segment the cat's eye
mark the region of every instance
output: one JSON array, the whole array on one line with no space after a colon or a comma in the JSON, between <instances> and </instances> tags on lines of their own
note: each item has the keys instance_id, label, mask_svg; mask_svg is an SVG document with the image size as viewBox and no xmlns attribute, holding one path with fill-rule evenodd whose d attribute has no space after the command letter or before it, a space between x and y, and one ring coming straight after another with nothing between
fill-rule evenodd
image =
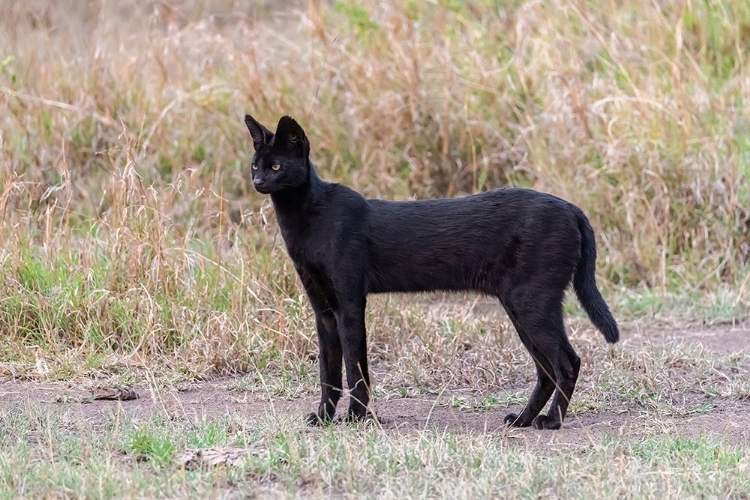
<instances>
[{"instance_id":1,"label":"cat's eye","mask_svg":"<svg viewBox=\"0 0 750 500\"><path fill-rule=\"evenodd\" d=\"M251 166L252 170L256 170L258 169L258 165L256 164L252 164Z\"/></svg>"},{"instance_id":2,"label":"cat's eye","mask_svg":"<svg viewBox=\"0 0 750 500\"><path fill-rule=\"evenodd\" d=\"M275 164L270 168L274 171L279 171L281 167L279 164Z\"/></svg>"}]
</instances>

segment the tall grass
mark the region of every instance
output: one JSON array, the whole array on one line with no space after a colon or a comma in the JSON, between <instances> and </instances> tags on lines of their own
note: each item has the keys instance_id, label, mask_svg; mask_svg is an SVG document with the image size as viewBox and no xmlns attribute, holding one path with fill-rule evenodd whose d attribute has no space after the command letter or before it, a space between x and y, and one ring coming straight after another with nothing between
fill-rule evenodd
<instances>
[{"instance_id":1,"label":"tall grass","mask_svg":"<svg viewBox=\"0 0 750 500\"><path fill-rule=\"evenodd\" d=\"M296 116L310 135L314 159L324 177L347 182L367 195L391 198L453 196L508 185L527 186L557 194L580 205L589 215L600 239L600 275L605 288L639 287L665 294L688 291L707 298L729 294L733 305L748 306L750 241L750 3L707 0L653 1L377 1L366 0L246 3L230 0L189 1L178 9L160 1L5 2L0 5L0 317L4 368L22 374L65 373L65 358L94 371L159 358L196 377L222 369L248 370L282 352L293 362L313 352L311 322L297 281L283 251L268 202L247 187L247 167L252 148L241 118L246 110L271 127L282 113ZM61 344L73 358L54 356Z\"/></svg>"}]
</instances>

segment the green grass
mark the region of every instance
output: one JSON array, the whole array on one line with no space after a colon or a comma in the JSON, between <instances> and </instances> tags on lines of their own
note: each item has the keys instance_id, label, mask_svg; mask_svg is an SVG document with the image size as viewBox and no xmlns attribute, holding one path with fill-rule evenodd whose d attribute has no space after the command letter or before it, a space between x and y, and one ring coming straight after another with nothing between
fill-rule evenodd
<instances>
[{"instance_id":1,"label":"green grass","mask_svg":"<svg viewBox=\"0 0 750 500\"><path fill-rule=\"evenodd\" d=\"M750 494L748 446L734 446L710 435L685 438L656 427L644 429L640 437L622 437L614 434L570 447L525 449L508 436L494 434L412 433L385 432L373 427L308 429L288 419L264 418L250 422L238 417L171 421L156 417L136 421L110 419L93 426L68 414L47 408L0 410L0 494L3 498L34 497L84 497L88 498L229 496L258 495L283 498L301 495L313 497L332 496L376 498L483 498L494 497L535 498L652 497L704 497L742 498ZM189 449L225 450L228 446L241 449L241 458L230 465L183 464L180 457Z\"/></svg>"}]
</instances>

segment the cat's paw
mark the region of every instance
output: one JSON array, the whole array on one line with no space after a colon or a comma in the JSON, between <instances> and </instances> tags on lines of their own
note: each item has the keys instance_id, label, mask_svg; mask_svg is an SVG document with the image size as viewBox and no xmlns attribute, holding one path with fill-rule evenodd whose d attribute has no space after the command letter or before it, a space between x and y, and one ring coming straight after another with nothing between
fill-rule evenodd
<instances>
[{"instance_id":1,"label":"cat's paw","mask_svg":"<svg viewBox=\"0 0 750 500\"><path fill-rule=\"evenodd\" d=\"M368 410L363 413L359 412L349 411L345 414L337 418L336 422L341 423L348 423L371 422L375 422L376 419L373 413Z\"/></svg>"},{"instance_id":2,"label":"cat's paw","mask_svg":"<svg viewBox=\"0 0 750 500\"><path fill-rule=\"evenodd\" d=\"M315 412L311 412L304 417L305 423L309 426L320 426L329 424L333 421L327 414L322 416Z\"/></svg>"},{"instance_id":3,"label":"cat's paw","mask_svg":"<svg viewBox=\"0 0 750 500\"><path fill-rule=\"evenodd\" d=\"M535 429L540 430L556 430L561 428L561 422L555 419L545 415L539 415L533 420L532 424Z\"/></svg>"},{"instance_id":4,"label":"cat's paw","mask_svg":"<svg viewBox=\"0 0 750 500\"><path fill-rule=\"evenodd\" d=\"M527 427L531 424L528 422L522 421L517 414L511 413L504 418L504 425L511 427Z\"/></svg>"}]
</instances>

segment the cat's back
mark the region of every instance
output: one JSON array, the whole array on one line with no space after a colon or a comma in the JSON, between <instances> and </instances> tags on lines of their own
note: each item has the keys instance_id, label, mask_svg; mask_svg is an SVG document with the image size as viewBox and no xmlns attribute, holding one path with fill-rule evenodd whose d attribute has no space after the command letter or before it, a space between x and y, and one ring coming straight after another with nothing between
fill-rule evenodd
<instances>
[{"instance_id":1,"label":"cat's back","mask_svg":"<svg viewBox=\"0 0 750 500\"><path fill-rule=\"evenodd\" d=\"M467 241L494 241L514 234L540 239L552 233L564 233L576 227L580 210L569 202L552 195L528 189L514 188L503 188L464 197L392 202L381 200L368 200L370 210L368 215L370 235L373 241L380 242L383 247L394 248L404 241L419 241L426 245L437 248L452 244L460 234Z\"/></svg>"},{"instance_id":2,"label":"cat's back","mask_svg":"<svg viewBox=\"0 0 750 500\"><path fill-rule=\"evenodd\" d=\"M541 212L566 212L575 206L568 202L553 195L523 188L502 188L463 197L400 201L389 201L378 199L367 200L372 209L375 216L388 219L392 218L407 219L415 218L420 219L424 218L435 219L442 217L452 218L463 216L479 219L484 216L490 216L494 218L506 215L516 218L525 214L532 215Z\"/></svg>"}]
</instances>

